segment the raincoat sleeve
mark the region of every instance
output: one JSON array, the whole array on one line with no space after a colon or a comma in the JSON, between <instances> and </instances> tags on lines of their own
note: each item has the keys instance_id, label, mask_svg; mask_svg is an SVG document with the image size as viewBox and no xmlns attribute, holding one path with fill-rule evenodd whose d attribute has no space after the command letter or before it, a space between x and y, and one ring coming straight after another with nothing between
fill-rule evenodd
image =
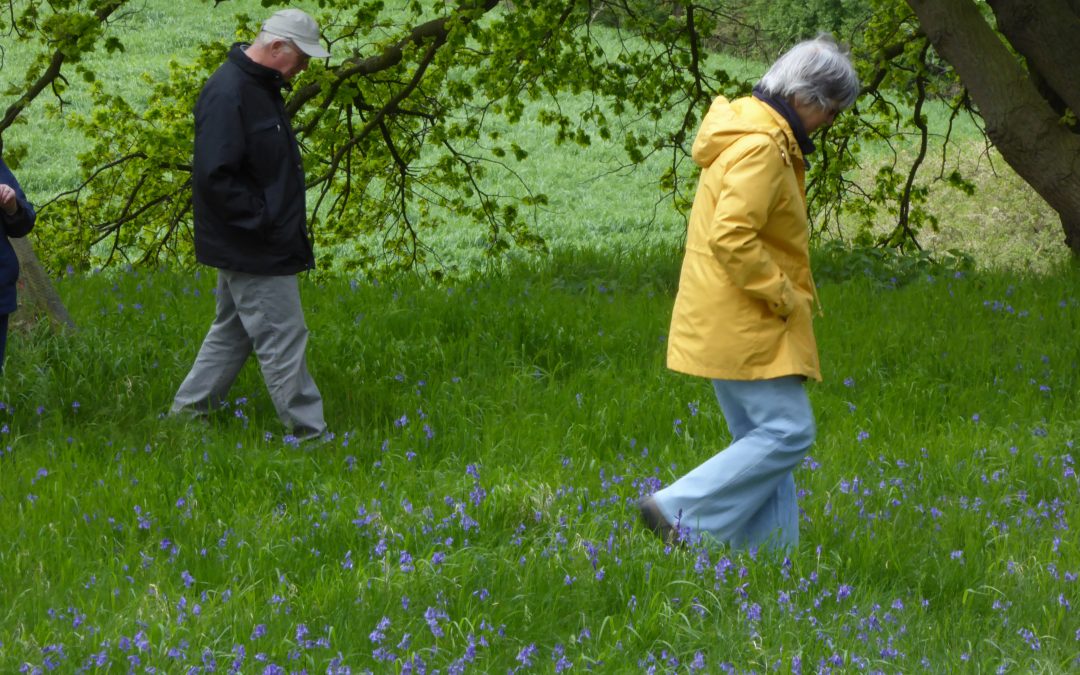
<instances>
[{"instance_id":1,"label":"raincoat sleeve","mask_svg":"<svg viewBox=\"0 0 1080 675\"><path fill-rule=\"evenodd\" d=\"M726 154L732 157L722 169L714 216L710 224L709 245L712 253L736 286L752 297L765 301L776 315L785 318L793 311L798 298L791 283L764 247L760 239L761 230L766 226L782 183L784 170L788 170L783 157L772 140L765 134L752 134L733 145Z\"/></svg>"}]
</instances>

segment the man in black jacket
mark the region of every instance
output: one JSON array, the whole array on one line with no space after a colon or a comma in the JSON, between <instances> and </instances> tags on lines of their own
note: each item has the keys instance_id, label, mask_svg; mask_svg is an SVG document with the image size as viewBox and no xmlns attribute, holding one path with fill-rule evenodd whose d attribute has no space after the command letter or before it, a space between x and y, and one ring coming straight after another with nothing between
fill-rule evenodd
<instances>
[{"instance_id":1,"label":"man in black jacket","mask_svg":"<svg viewBox=\"0 0 1080 675\"><path fill-rule=\"evenodd\" d=\"M227 59L205 83L195 107L195 140L193 167L193 195L196 257L201 263L217 268L216 317L204 340L193 367L175 395L171 412L201 414L221 405L248 356L254 350L279 418L297 439L315 438L325 433L322 398L306 366L305 352L308 333L300 301L297 273L314 268L314 256L306 219L304 171L297 142L280 93L291 78L306 68L310 59L330 56L321 45L318 23L300 9L285 9L269 17L252 45L234 44Z\"/></svg>"}]
</instances>

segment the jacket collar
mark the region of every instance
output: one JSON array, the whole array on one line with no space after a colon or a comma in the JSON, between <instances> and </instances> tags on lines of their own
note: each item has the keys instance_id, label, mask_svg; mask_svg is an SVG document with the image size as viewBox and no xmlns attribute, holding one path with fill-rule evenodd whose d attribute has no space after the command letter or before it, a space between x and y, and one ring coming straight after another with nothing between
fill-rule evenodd
<instances>
[{"instance_id":1,"label":"jacket collar","mask_svg":"<svg viewBox=\"0 0 1080 675\"><path fill-rule=\"evenodd\" d=\"M767 95L760 87L755 86L753 90L753 97L767 104L779 113L787 122L794 134L804 159L804 163L808 169L810 164L805 157L813 152L816 148L797 113L789 103L781 98Z\"/></svg>"},{"instance_id":2,"label":"jacket collar","mask_svg":"<svg viewBox=\"0 0 1080 675\"><path fill-rule=\"evenodd\" d=\"M247 43L237 42L232 45L228 54L228 60L262 84L272 90L291 89L289 83L284 79L279 71L255 62L244 51L250 45Z\"/></svg>"}]
</instances>

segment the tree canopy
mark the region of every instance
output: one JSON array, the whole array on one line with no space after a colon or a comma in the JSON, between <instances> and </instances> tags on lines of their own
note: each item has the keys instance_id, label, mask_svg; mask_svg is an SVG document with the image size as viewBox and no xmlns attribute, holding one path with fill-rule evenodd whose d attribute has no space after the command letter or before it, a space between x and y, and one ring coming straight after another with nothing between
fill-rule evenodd
<instances>
[{"instance_id":1,"label":"tree canopy","mask_svg":"<svg viewBox=\"0 0 1080 675\"><path fill-rule=\"evenodd\" d=\"M804 33L827 28L852 44L865 89L854 112L819 134L820 153L809 177L810 204L820 231L854 220L860 241L903 248L917 248L919 229L938 225L925 203L928 180L943 180L966 192L973 188L959 172L945 168L927 180L918 173L931 148L923 107L932 99L946 101L954 117L975 110L1004 157L1059 212L1072 251L1080 253L1080 197L1075 108L1080 87L1066 57L1068 28L1080 21L1076 0L1051 2L1060 16L1048 22L1021 2L846 0L765 3L760 0L646 2L642 0L452 0L447 2L319 0L316 14L335 55L327 64L315 63L297 82L286 100L304 150L313 220L321 245L350 242L349 265L376 265L376 252L356 243L357 234L377 232L394 266L424 265L429 256L423 232L463 221L481 225L485 233L481 245L495 256L513 246L543 248L544 242L530 225L530 210L544 205L548 197L523 180L511 195L494 186L493 175L513 176L530 154L499 131L530 116L551 131L557 143L587 146L596 139L620 139L626 166L659 154L666 157L657 195L683 209L692 189L688 152L697 123L714 95L745 95L752 84L716 66L719 50L772 57ZM93 111L66 116L92 143L80 158L81 184L45 205L51 215L46 265L84 267L125 261L147 264L190 259L192 106L204 80L223 60L230 40L223 36L178 55L167 77L154 83L146 104L137 104L98 84L91 87ZM10 102L0 122L0 136L44 96L63 97L69 75L96 80L82 58L95 49L123 59L123 45L109 28L140 4L128 0L7 0L0 29L38 54L20 83L5 92ZM882 166L869 186L849 179L867 139L887 139L913 129L919 140L914 158ZM238 34L254 36L260 17L241 17ZM16 163L26 148L7 144L4 155ZM765 8L770 4L797 20L782 23ZM562 103L568 94L584 102L571 112ZM881 214L890 214L894 225L881 234ZM268 12L289 2L262 0Z\"/></svg>"}]
</instances>

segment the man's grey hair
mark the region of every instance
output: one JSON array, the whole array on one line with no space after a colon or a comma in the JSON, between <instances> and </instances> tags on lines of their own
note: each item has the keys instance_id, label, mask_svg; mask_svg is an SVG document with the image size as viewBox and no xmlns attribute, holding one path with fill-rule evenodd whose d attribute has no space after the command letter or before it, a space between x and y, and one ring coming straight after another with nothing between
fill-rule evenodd
<instances>
[{"instance_id":1,"label":"man's grey hair","mask_svg":"<svg viewBox=\"0 0 1080 675\"><path fill-rule=\"evenodd\" d=\"M287 40L286 38L264 31L260 31L254 39L252 44L261 46L268 45L275 40Z\"/></svg>"},{"instance_id":2,"label":"man's grey hair","mask_svg":"<svg viewBox=\"0 0 1080 675\"><path fill-rule=\"evenodd\" d=\"M847 52L829 35L822 35L817 38L799 43L784 54L772 65L759 82L760 87L767 95L790 100L797 99L802 102L817 105L823 110L834 108L838 111L851 107L860 92L858 77Z\"/></svg>"}]
</instances>

